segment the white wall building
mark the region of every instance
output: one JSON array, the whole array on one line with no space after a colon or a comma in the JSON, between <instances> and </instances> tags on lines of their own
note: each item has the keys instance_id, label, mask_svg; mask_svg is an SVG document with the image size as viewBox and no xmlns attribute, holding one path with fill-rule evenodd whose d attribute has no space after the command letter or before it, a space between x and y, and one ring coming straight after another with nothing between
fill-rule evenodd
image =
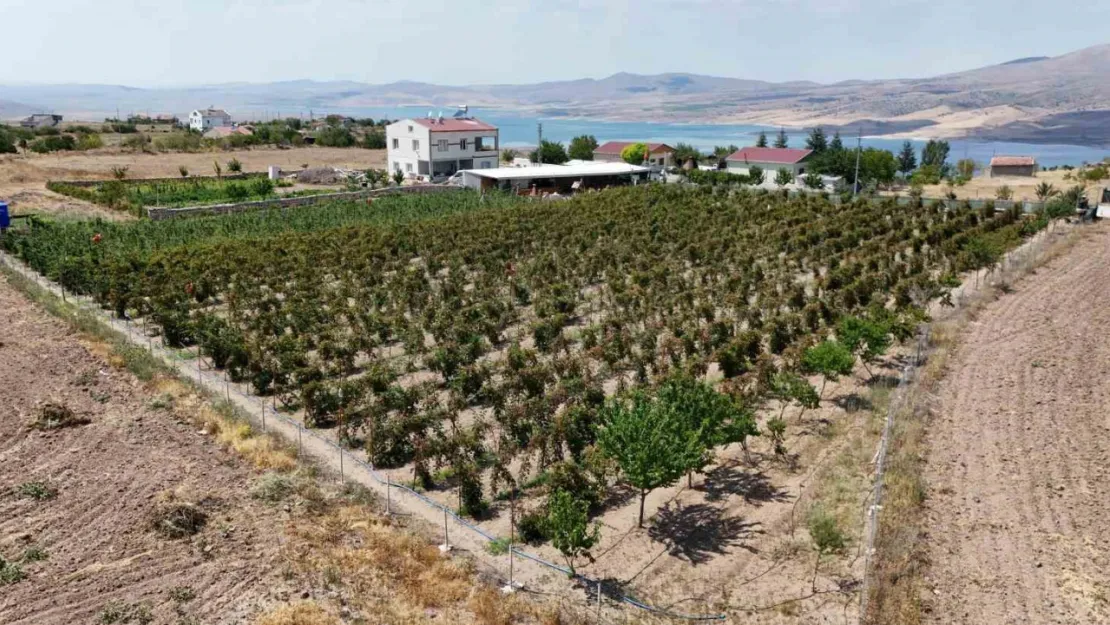
<instances>
[{"instance_id":1,"label":"white wall building","mask_svg":"<svg viewBox=\"0 0 1110 625\"><path fill-rule=\"evenodd\" d=\"M787 169L794 178L805 175L807 171L808 160L813 150L805 149L744 147L726 158L728 172L747 175L752 167L758 167L763 170L765 181L773 181L779 169Z\"/></svg>"},{"instance_id":2,"label":"white wall building","mask_svg":"<svg viewBox=\"0 0 1110 625\"><path fill-rule=\"evenodd\" d=\"M213 128L232 126L231 116L226 111L219 109L207 108L209 109L195 110L190 114L189 121L189 128L203 133Z\"/></svg>"},{"instance_id":3,"label":"white wall building","mask_svg":"<svg viewBox=\"0 0 1110 625\"><path fill-rule=\"evenodd\" d=\"M389 172L402 171L407 177L424 176L436 179L450 176L461 170L497 168L499 163L499 135L498 128L474 118L457 116L448 118L439 117L435 118L403 119L387 126L386 132Z\"/></svg>"}]
</instances>

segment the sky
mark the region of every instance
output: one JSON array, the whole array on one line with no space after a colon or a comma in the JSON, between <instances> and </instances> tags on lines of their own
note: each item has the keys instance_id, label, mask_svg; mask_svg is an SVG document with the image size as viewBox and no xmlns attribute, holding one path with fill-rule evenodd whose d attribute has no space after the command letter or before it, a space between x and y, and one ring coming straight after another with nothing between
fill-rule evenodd
<instances>
[{"instance_id":1,"label":"sky","mask_svg":"<svg viewBox=\"0 0 1110 625\"><path fill-rule=\"evenodd\" d=\"M922 77L964 70L1028 56L1051 56L1110 41L1110 0L1025 1L1019 0L208 0L0 0L1 83L92 83L150 87L305 79L358 81L374 84L408 80L446 84L521 83L605 76L622 71L647 74L675 71L774 81L801 80L828 82L850 79Z\"/></svg>"}]
</instances>

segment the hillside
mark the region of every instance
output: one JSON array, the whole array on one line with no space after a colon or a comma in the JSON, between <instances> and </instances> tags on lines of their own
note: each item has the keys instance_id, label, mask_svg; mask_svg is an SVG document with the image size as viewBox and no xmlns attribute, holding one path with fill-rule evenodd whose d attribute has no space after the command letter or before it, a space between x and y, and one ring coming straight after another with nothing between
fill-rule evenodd
<instances>
[{"instance_id":1,"label":"hillside","mask_svg":"<svg viewBox=\"0 0 1110 625\"><path fill-rule=\"evenodd\" d=\"M63 113L96 116L120 111L185 113L195 107L216 104L241 114L346 111L377 107L417 106L448 107L463 103L488 109L512 110L527 114L637 121L748 123L791 126L858 126L861 121L877 134L946 137L976 136L985 138L1104 145L1110 142L1106 128L1110 121L1110 43L1055 57L1029 57L968 71L922 79L856 80L830 84L806 82L770 82L684 73L649 75L620 73L604 78L524 84L449 86L410 81L376 85L347 81L323 82L304 80L261 84L239 83L168 89L143 89L103 85L0 86L0 97ZM0 117L15 116L0 101Z\"/></svg>"}]
</instances>

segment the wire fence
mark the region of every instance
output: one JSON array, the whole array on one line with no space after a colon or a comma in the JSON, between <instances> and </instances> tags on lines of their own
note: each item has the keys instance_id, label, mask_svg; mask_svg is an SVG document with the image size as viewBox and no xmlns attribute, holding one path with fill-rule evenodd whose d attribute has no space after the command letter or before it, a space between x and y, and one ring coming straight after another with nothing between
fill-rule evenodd
<instances>
[{"instance_id":1,"label":"wire fence","mask_svg":"<svg viewBox=\"0 0 1110 625\"><path fill-rule=\"evenodd\" d=\"M5 252L0 252L0 263L52 294L62 297L64 301L95 317L126 338L129 343L146 350L154 357L161 359L185 377L195 379L197 386L206 389L215 396L223 396L230 402L233 396L238 400L237 406L247 408L257 404L257 414L252 408L244 410L249 419L267 433L279 434L271 426L275 419L286 431L295 433L298 455L305 453L304 436L330 452L328 456L318 455L319 459L329 463L337 461L341 480L348 481L347 465L357 467L384 491L389 505L391 489L413 498L443 515L485 543L502 542L500 538L458 515L448 507L405 485L393 481L374 468L371 464L352 454L334 441L267 406L264 397L242 392L239 388L233 388L229 378L216 375L214 368L203 372L199 349L196 357L187 357L179 350L155 342L143 322L141 332L133 330L131 318L117 319L86 297L67 296L64 289ZM583 575L511 545L509 554L529 561L572 578L586 588L590 601L600 605L604 596L612 601L665 617L689 621L721 621L726 619L726 614L692 614L675 612L653 606L611 587L606 590L604 581ZM191 363L196 360L195 376ZM291 436L284 436L292 443Z\"/></svg>"},{"instance_id":2,"label":"wire fence","mask_svg":"<svg viewBox=\"0 0 1110 625\"><path fill-rule=\"evenodd\" d=\"M874 575L875 542L879 531L879 516L882 506L887 459L896 420L907 413L907 404L913 401L914 386L921 366L928 358L932 337L932 328L927 323L919 329L913 354L900 373L897 389L889 404L879 445L875 458L875 479L870 497L871 505L867 507L864 546L865 551L864 576L860 592L859 624L864 625L869 622L870 597L875 580ZM1005 280L1023 272L1041 260L1048 237L1057 231L1053 221L1048 227L1035 235L1025 243L1006 254L999 267L999 278ZM963 311L980 288L980 276L985 272L982 288L987 288L993 271L979 270L974 273L974 288L969 277L954 291L952 299L953 311Z\"/></svg>"}]
</instances>

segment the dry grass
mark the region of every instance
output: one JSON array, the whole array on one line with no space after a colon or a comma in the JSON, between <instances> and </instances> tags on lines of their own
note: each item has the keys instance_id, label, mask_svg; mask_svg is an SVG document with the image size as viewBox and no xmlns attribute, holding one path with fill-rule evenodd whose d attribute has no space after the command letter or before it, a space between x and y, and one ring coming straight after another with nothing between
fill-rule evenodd
<instances>
[{"instance_id":1,"label":"dry grass","mask_svg":"<svg viewBox=\"0 0 1110 625\"><path fill-rule=\"evenodd\" d=\"M338 625L341 621L335 616L329 613L317 603L310 601L281 606L265 614L256 621L256 625Z\"/></svg>"},{"instance_id":2,"label":"dry grass","mask_svg":"<svg viewBox=\"0 0 1110 625\"><path fill-rule=\"evenodd\" d=\"M1013 280L1034 272L1036 268L1065 252L1087 230L1077 229L1056 240L1037 257L1020 265L1011 265L994 288L987 285L964 298L963 305L931 324L927 355L914 383L907 389L904 403L895 414L890 438L884 482L884 496L879 514L868 609L862 622L877 625L896 623L903 625L919 625L922 621L924 574L929 564L926 550L927 530L921 509L928 495L928 485L924 478L924 465L928 451L928 425L933 413L935 391L946 376L951 361L957 351L965 329L987 305L1005 294Z\"/></svg>"}]
</instances>

